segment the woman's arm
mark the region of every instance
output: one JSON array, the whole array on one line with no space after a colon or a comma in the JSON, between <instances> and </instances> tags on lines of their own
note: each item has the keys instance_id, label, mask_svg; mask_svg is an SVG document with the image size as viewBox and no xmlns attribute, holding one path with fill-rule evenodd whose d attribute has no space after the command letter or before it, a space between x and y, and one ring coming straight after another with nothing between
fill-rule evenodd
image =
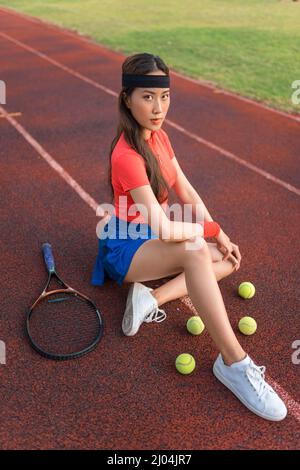
<instances>
[{"instance_id":1,"label":"woman's arm","mask_svg":"<svg viewBox=\"0 0 300 470\"><path fill-rule=\"evenodd\" d=\"M142 215L153 231L162 241L181 241L188 240L196 236L203 236L203 228L199 223L172 221L168 218L166 214L157 200L150 185L144 185L131 190L130 193L137 209Z\"/></svg>"}]
</instances>

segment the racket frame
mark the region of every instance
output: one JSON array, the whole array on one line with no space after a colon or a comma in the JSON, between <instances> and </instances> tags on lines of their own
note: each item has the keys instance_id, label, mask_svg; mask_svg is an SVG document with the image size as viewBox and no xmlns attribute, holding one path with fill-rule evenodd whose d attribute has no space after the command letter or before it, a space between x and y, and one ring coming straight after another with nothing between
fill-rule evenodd
<instances>
[{"instance_id":1,"label":"racket frame","mask_svg":"<svg viewBox=\"0 0 300 470\"><path fill-rule=\"evenodd\" d=\"M45 287L43 291L29 309L27 313L26 324L26 332L31 346L41 355L46 358L60 361L78 358L83 356L95 349L103 334L103 319L102 315L92 300L85 295L74 289L63 281L57 273L54 262L51 245L47 243L43 245L44 258L48 273L48 279ZM88 346L80 351L64 354L56 354L48 352L41 348L33 339L30 330L30 319L34 309L39 302L54 294L59 294L62 293L68 293L84 300L89 303L94 310L99 322L99 331L93 342ZM63 288L47 291L51 281L55 277L57 281ZM46 258L45 250L50 251L52 258L51 260L53 264L51 266Z\"/></svg>"}]
</instances>

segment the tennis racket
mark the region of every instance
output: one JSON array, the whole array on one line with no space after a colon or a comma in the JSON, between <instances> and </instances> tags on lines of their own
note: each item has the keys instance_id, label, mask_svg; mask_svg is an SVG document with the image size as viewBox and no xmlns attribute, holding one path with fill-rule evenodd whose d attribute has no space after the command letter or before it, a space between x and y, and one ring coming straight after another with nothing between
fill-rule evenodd
<instances>
[{"instance_id":1,"label":"tennis racket","mask_svg":"<svg viewBox=\"0 0 300 470\"><path fill-rule=\"evenodd\" d=\"M48 272L48 280L44 290L28 311L26 323L26 329L29 340L33 348L44 357L56 360L65 360L77 358L83 356L93 350L99 342L103 333L103 319L101 314L94 303L86 296L67 285L59 276L56 271L52 248L49 243L45 243L42 247L44 259ZM47 291L53 277L58 282L61 288L54 290Z\"/></svg>"}]
</instances>

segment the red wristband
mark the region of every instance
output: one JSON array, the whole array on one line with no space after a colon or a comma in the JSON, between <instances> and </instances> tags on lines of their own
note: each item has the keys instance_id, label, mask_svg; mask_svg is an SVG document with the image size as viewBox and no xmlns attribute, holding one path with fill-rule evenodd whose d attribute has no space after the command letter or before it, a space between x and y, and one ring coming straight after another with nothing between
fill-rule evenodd
<instances>
[{"instance_id":1,"label":"red wristband","mask_svg":"<svg viewBox=\"0 0 300 470\"><path fill-rule=\"evenodd\" d=\"M219 235L221 229L219 224L216 222L213 221L209 222L204 222L204 238L215 237Z\"/></svg>"}]
</instances>

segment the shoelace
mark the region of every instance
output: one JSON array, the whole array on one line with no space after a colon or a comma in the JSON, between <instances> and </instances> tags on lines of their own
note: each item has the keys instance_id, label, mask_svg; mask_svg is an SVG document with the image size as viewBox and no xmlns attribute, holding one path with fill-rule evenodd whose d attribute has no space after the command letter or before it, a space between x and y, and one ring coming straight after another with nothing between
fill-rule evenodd
<instances>
[{"instance_id":1,"label":"shoelace","mask_svg":"<svg viewBox=\"0 0 300 470\"><path fill-rule=\"evenodd\" d=\"M264 366L258 366L253 363L253 361L251 361L246 371L247 376L250 382L254 388L257 392L258 396L261 397L265 391L270 390L268 391L273 391L272 387L265 382L265 375L266 367Z\"/></svg>"},{"instance_id":2,"label":"shoelace","mask_svg":"<svg viewBox=\"0 0 300 470\"><path fill-rule=\"evenodd\" d=\"M167 315L166 314L164 310L160 309L157 307L155 307L153 311L152 311L145 317L144 322L161 322L165 320Z\"/></svg>"}]
</instances>

